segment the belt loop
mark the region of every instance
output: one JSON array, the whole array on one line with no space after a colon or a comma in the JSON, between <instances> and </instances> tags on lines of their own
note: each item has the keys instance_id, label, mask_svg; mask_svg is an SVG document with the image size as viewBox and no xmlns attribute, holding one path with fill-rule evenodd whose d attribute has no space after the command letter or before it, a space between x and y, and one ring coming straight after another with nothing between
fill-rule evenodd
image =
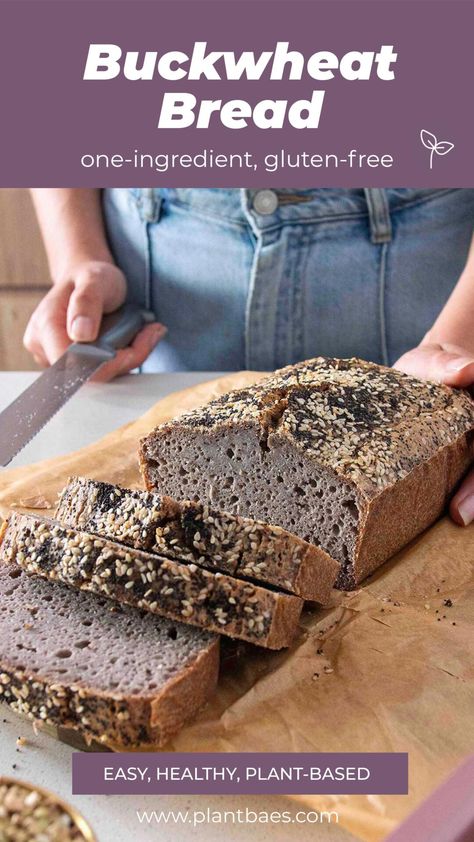
<instances>
[{"instance_id":1,"label":"belt loop","mask_svg":"<svg viewBox=\"0 0 474 842\"><path fill-rule=\"evenodd\" d=\"M156 188L142 188L139 193L138 204L141 216L144 221L153 223L159 220L161 212L162 198L158 194Z\"/></svg>"},{"instance_id":2,"label":"belt loop","mask_svg":"<svg viewBox=\"0 0 474 842\"><path fill-rule=\"evenodd\" d=\"M371 236L371 241L375 244L390 242L392 235L392 230L389 207L386 190L382 188L365 188L364 191L368 207Z\"/></svg>"},{"instance_id":3,"label":"belt loop","mask_svg":"<svg viewBox=\"0 0 474 842\"><path fill-rule=\"evenodd\" d=\"M250 189L240 188L240 200L241 208L253 233L257 237L259 237L263 234L258 225L254 215L251 211L253 196L256 191Z\"/></svg>"}]
</instances>

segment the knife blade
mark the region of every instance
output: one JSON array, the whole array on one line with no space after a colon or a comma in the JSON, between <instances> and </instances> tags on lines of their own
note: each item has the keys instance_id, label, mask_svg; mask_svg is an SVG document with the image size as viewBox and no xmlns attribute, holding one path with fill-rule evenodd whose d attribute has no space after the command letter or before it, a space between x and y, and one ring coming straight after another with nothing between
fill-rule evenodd
<instances>
[{"instance_id":1,"label":"knife blade","mask_svg":"<svg viewBox=\"0 0 474 842\"><path fill-rule=\"evenodd\" d=\"M144 325L154 320L154 315L131 305L126 305L114 313L104 317L99 337L94 343L73 343L59 359L43 373L17 398L4 410L0 413L0 466L6 466L11 461L96 371L104 363L114 358L118 350L127 346Z\"/></svg>"}]
</instances>

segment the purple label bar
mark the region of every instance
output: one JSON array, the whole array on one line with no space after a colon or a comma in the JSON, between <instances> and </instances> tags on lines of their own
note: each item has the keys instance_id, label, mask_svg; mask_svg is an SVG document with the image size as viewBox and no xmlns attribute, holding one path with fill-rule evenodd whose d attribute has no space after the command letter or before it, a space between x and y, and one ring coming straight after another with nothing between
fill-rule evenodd
<instances>
[{"instance_id":1,"label":"purple label bar","mask_svg":"<svg viewBox=\"0 0 474 842\"><path fill-rule=\"evenodd\" d=\"M261 2L186 0L180 2L125 0L113 4L101 0L3 2L0 32L0 72L2 80L2 119L0 179L1 186L219 187L357 187L366 186L467 187L473 185L474 109L468 105L472 98L472 40L474 3L452 0L402 2L395 0ZM206 43L206 54L225 54L238 63L242 54L253 54L256 62L265 53L275 56L278 42L303 55L304 65L291 76L288 62L272 80L272 63L252 75L227 75L222 57L204 73L189 73L195 42ZM342 57L358 51L375 57L382 48L397 54L397 60L379 76L374 63L363 78L353 78L355 70L340 72ZM165 79L155 68L144 79L125 74L124 63L129 52L140 69L145 56L181 54L182 67L172 62ZM160 122L165 97L183 96L194 101L192 120L170 128ZM91 44L108 45L118 57L107 78L84 74ZM267 100L282 102L285 112L281 128L256 117ZM308 72L311 56L329 52L333 78ZM245 124L228 126L222 111L242 108L253 112L242 119ZM219 103L217 110L197 125L201 105ZM312 111L321 112L317 127L300 104L313 99ZM295 119L290 122L290 108L297 102Z\"/></svg>"},{"instance_id":2,"label":"purple label bar","mask_svg":"<svg viewBox=\"0 0 474 842\"><path fill-rule=\"evenodd\" d=\"M408 753L114 753L74 753L72 761L72 794L154 794L223 794L408 794Z\"/></svg>"}]
</instances>

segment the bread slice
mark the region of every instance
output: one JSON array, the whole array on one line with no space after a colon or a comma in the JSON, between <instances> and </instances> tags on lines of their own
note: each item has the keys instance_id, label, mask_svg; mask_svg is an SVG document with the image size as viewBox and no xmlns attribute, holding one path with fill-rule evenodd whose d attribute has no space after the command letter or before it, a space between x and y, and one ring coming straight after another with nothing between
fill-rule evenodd
<instances>
[{"instance_id":1,"label":"bread slice","mask_svg":"<svg viewBox=\"0 0 474 842\"><path fill-rule=\"evenodd\" d=\"M327 603L339 570L339 564L325 552L280 528L212 509L208 506L191 501L178 503L170 498L141 490L131 490L87 478L71 477L61 496L55 517L63 524L140 549L241 577L245 577L289 591L309 600Z\"/></svg>"},{"instance_id":2,"label":"bread slice","mask_svg":"<svg viewBox=\"0 0 474 842\"><path fill-rule=\"evenodd\" d=\"M122 546L112 541L62 526L54 521L14 513L9 519L0 548L0 561L12 562L29 572L53 580L57 579L77 589L93 591L121 603L133 605L144 610L274 649L289 645L296 633L303 602L300 598L261 587L223 574Z\"/></svg>"},{"instance_id":3,"label":"bread slice","mask_svg":"<svg viewBox=\"0 0 474 842\"><path fill-rule=\"evenodd\" d=\"M219 663L219 639L216 635L151 615L133 608L115 605L90 593L81 592L28 575L16 566L0 564L0 700L5 701L17 712L53 725L77 730L89 741L95 739L117 750L144 750L158 748L204 705L216 688Z\"/></svg>"},{"instance_id":4,"label":"bread slice","mask_svg":"<svg viewBox=\"0 0 474 842\"><path fill-rule=\"evenodd\" d=\"M449 495L470 464L473 455L474 405L467 393L411 377L394 370L358 360L325 359L321 357L280 370L255 386L231 392L158 428L141 442L140 460L146 487L178 498L192 494L203 503L276 524L317 545L339 561L341 567L337 586L350 589L442 514Z\"/></svg>"}]
</instances>

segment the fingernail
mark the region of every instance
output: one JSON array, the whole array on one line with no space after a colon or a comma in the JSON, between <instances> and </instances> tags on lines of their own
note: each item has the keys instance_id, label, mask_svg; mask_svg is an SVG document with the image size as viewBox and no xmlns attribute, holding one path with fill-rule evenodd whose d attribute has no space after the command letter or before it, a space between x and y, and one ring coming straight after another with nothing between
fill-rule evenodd
<instances>
[{"instance_id":1,"label":"fingernail","mask_svg":"<svg viewBox=\"0 0 474 842\"><path fill-rule=\"evenodd\" d=\"M465 526L469 525L474 519L474 495L469 495L462 499L457 505L457 510L460 517L462 521Z\"/></svg>"},{"instance_id":2,"label":"fingernail","mask_svg":"<svg viewBox=\"0 0 474 842\"><path fill-rule=\"evenodd\" d=\"M77 316L73 321L71 327L71 338L76 341L92 341L95 337L94 324L91 318L84 316Z\"/></svg>"},{"instance_id":3,"label":"fingernail","mask_svg":"<svg viewBox=\"0 0 474 842\"><path fill-rule=\"evenodd\" d=\"M452 359L447 362L445 367L447 371L452 372L456 372L460 371L470 365L474 365L474 358L461 357L457 357Z\"/></svg>"},{"instance_id":4,"label":"fingernail","mask_svg":"<svg viewBox=\"0 0 474 842\"><path fill-rule=\"evenodd\" d=\"M163 325L158 325L153 332L153 339L157 339L163 336L167 333L167 328Z\"/></svg>"}]
</instances>

